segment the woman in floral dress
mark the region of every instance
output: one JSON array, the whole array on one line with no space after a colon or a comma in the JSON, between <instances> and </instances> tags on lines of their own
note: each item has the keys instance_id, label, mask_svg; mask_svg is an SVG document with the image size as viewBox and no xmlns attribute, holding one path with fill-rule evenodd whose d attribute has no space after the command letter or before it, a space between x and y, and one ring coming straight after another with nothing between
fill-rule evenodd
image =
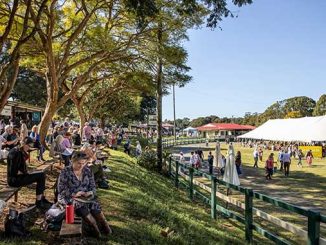
<instances>
[{"instance_id":1,"label":"woman in floral dress","mask_svg":"<svg viewBox=\"0 0 326 245\"><path fill-rule=\"evenodd\" d=\"M98 202L96 198L96 187L93 173L87 165L87 155L81 151L77 151L73 153L72 160L72 165L67 167L61 171L59 178L58 187L58 201L63 204L66 204L73 201L75 212L77 215L82 217L84 221L85 221L93 227L95 231L95 235L99 237L101 234L100 228L102 228L103 233L110 234L111 230L109 226Z\"/></svg>"}]
</instances>

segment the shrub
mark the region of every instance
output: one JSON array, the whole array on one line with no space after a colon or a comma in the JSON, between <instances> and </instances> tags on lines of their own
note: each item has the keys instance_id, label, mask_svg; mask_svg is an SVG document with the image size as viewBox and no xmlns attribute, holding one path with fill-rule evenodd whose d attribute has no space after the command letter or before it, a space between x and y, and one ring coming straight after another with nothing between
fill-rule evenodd
<instances>
[{"instance_id":1,"label":"shrub","mask_svg":"<svg viewBox=\"0 0 326 245\"><path fill-rule=\"evenodd\" d=\"M157 161L157 156L155 151L151 150L146 150L148 151L143 151L143 152L139 158L137 159L137 163L141 166L147 168L145 169L154 170L156 169Z\"/></svg>"}]
</instances>

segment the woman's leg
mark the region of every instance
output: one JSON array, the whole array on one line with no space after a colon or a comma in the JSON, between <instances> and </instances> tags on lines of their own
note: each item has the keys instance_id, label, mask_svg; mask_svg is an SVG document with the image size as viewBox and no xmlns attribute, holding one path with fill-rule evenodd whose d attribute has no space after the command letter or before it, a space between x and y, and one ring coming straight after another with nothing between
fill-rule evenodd
<instances>
[{"instance_id":1,"label":"woman's leg","mask_svg":"<svg viewBox=\"0 0 326 245\"><path fill-rule=\"evenodd\" d=\"M97 225L97 223L93 216L89 211L87 207L83 206L84 207L77 208L75 211L78 216L82 217L84 221L94 229L96 238L97 237L100 237L101 234L99 229Z\"/></svg>"},{"instance_id":2,"label":"woman's leg","mask_svg":"<svg viewBox=\"0 0 326 245\"><path fill-rule=\"evenodd\" d=\"M98 210L91 210L91 213L95 218L97 222L100 226L104 233L105 234L111 234L112 232L112 231L103 213L104 212L102 212Z\"/></svg>"}]
</instances>

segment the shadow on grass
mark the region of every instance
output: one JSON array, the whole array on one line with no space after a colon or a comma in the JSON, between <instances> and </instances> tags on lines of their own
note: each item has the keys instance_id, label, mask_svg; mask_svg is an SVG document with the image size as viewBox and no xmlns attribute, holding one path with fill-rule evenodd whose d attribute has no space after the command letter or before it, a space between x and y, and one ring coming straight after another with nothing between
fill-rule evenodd
<instances>
[{"instance_id":1,"label":"shadow on grass","mask_svg":"<svg viewBox=\"0 0 326 245\"><path fill-rule=\"evenodd\" d=\"M100 192L103 208L108 210L108 216L112 225L113 233L109 241L119 244L243 244L244 235L243 226L237 223L230 224L229 220L212 220L209 213L205 207L194 202L190 202L185 192L175 189L171 181L164 177L153 172L150 172L133 163L121 159L118 161L117 156L113 156L110 161L111 170L110 179L113 187L109 190L104 192ZM161 231L168 227L173 230L172 234L166 237L161 235Z\"/></svg>"}]
</instances>

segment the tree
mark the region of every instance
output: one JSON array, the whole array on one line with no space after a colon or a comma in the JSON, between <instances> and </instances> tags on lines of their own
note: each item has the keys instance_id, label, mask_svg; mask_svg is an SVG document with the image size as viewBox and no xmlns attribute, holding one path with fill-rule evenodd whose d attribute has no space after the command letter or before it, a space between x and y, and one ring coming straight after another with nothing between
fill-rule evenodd
<instances>
[{"instance_id":1,"label":"tree","mask_svg":"<svg viewBox=\"0 0 326 245\"><path fill-rule=\"evenodd\" d=\"M301 115L300 111L291 111L287 113L285 117L286 118L301 118L302 117L302 113Z\"/></svg>"},{"instance_id":2,"label":"tree","mask_svg":"<svg viewBox=\"0 0 326 245\"><path fill-rule=\"evenodd\" d=\"M24 65L32 68L45 76L47 83L47 103L40 127L40 134L42 143L45 144L45 136L49 125L53 116L58 108L62 107L69 99L74 99L76 93L85 86L91 86L113 75L109 72L103 71L104 64L108 64L123 60L127 60L134 56L133 52L136 44L137 38L143 31L143 29L137 29L134 23L134 17L125 10L123 3L116 1L97 0L87 1L83 0L79 1L67 0L69 1L58 1L54 0L48 7L45 14L42 17L42 24L37 23L35 12L31 11L32 20L37 28L37 34L29 44L25 50L25 54L29 54L25 60Z\"/></svg>"},{"instance_id":3,"label":"tree","mask_svg":"<svg viewBox=\"0 0 326 245\"><path fill-rule=\"evenodd\" d=\"M321 95L321 96L317 102L313 112L314 117L315 116L321 116L326 115L326 94L325 94Z\"/></svg>"},{"instance_id":4,"label":"tree","mask_svg":"<svg viewBox=\"0 0 326 245\"><path fill-rule=\"evenodd\" d=\"M316 102L312 99L308 97L304 96L300 96L291 98L285 100L284 109L284 113L294 112L295 111L300 113L300 115L305 116L312 116L313 111L316 105Z\"/></svg>"},{"instance_id":5,"label":"tree","mask_svg":"<svg viewBox=\"0 0 326 245\"><path fill-rule=\"evenodd\" d=\"M40 76L36 73L31 70L22 67L19 71L15 85L13 89L10 97L15 100L18 100L22 102L43 107L45 107L47 99L46 88L46 82L43 77Z\"/></svg>"},{"instance_id":6,"label":"tree","mask_svg":"<svg viewBox=\"0 0 326 245\"><path fill-rule=\"evenodd\" d=\"M27 1L11 0L1 1L0 6L0 20L1 18L0 27L0 112L4 108L15 84L19 69L21 54L21 49L29 40L33 38L36 32L38 23L47 3L47 0L39 1L25 0ZM34 25L31 21L31 13L35 12Z\"/></svg>"}]
</instances>

